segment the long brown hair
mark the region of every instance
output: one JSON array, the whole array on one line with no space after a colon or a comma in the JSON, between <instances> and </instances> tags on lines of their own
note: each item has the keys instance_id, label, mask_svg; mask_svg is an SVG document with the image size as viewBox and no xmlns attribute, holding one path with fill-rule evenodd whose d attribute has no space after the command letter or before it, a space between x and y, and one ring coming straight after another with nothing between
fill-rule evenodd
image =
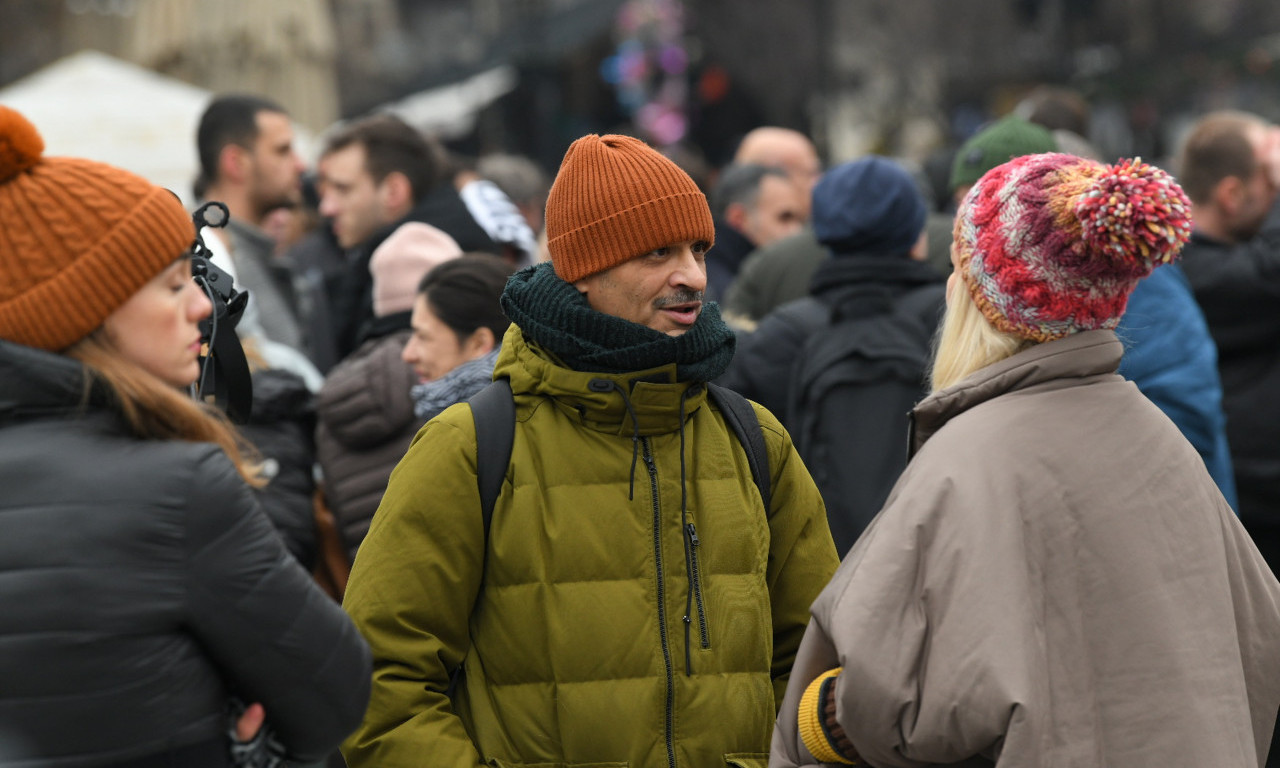
<instances>
[{"instance_id":1,"label":"long brown hair","mask_svg":"<svg viewBox=\"0 0 1280 768\"><path fill-rule=\"evenodd\" d=\"M103 330L100 328L66 350L65 354L83 364L86 371L86 396L95 382L101 382L112 396L113 403L133 433L143 439L209 442L218 445L229 457L246 483L256 488L265 485L254 450L220 411L212 406L193 399L121 356Z\"/></svg>"}]
</instances>

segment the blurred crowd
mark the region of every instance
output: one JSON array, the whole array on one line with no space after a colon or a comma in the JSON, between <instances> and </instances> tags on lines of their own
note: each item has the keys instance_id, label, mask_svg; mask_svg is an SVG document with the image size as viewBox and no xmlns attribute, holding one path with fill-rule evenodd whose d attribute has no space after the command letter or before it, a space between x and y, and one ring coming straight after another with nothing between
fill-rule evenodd
<instances>
[{"instance_id":1,"label":"blurred crowd","mask_svg":"<svg viewBox=\"0 0 1280 768\"><path fill-rule=\"evenodd\" d=\"M1201 114L1170 158L1105 158L1089 143L1090 104L1073 90L1045 86L924 163L873 155L830 164L799 130L750 126L722 168L624 136L582 137L555 170L513 153L463 157L389 112L353 118L325 132L314 164L299 157L288 111L257 95L218 95L198 122L196 199L224 203L230 221L195 232L180 205L118 168L41 155L21 115L0 115L0 379L0 625L0 766L323 765L631 765L1266 765L1280 694L1280 291L1280 126L1239 110ZM178 257L196 234L247 301L235 324L253 397L246 421L234 426L196 400L216 311ZM503 380L505 451L491 454L477 400ZM159 361L160 334L176 310L181 361ZM133 686L145 704L126 714L113 695ZM132 308L149 289L171 313ZM119 360L152 373L163 387L140 382ZM486 499L487 465L497 464L496 496ZM80 720L102 721L52 748Z\"/></svg>"}]
</instances>

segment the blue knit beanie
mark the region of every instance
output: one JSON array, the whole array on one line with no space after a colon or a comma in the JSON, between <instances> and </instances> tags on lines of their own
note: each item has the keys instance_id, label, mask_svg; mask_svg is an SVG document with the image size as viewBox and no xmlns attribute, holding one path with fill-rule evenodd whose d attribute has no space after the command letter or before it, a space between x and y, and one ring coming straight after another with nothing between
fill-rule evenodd
<instances>
[{"instance_id":1,"label":"blue knit beanie","mask_svg":"<svg viewBox=\"0 0 1280 768\"><path fill-rule=\"evenodd\" d=\"M896 162L879 156L869 156L834 167L825 173L813 190L811 219L816 239L837 255L861 253L887 255L906 255L918 239L925 225L927 208L923 193L909 172Z\"/></svg>"}]
</instances>

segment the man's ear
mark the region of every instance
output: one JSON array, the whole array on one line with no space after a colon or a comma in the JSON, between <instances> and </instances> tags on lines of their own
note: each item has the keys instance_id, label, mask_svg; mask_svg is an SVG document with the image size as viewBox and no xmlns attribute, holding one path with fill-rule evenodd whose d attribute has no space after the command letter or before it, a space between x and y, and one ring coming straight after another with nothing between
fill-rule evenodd
<instances>
[{"instance_id":1,"label":"man's ear","mask_svg":"<svg viewBox=\"0 0 1280 768\"><path fill-rule=\"evenodd\" d=\"M220 181L235 183L242 183L248 178L250 160L249 151L238 145L229 143L220 150L218 157L218 175Z\"/></svg>"},{"instance_id":2,"label":"man's ear","mask_svg":"<svg viewBox=\"0 0 1280 768\"><path fill-rule=\"evenodd\" d=\"M391 220L398 220L411 210L414 202L412 186L406 175L398 171L391 171L382 181L379 185L379 194L385 208L391 215Z\"/></svg>"},{"instance_id":3,"label":"man's ear","mask_svg":"<svg viewBox=\"0 0 1280 768\"><path fill-rule=\"evenodd\" d=\"M594 275L589 275L578 280L571 284L581 293L585 294L589 293L589 289Z\"/></svg>"},{"instance_id":4,"label":"man's ear","mask_svg":"<svg viewBox=\"0 0 1280 768\"><path fill-rule=\"evenodd\" d=\"M726 223L734 229L740 232L745 231L748 223L748 212L746 207L743 203L735 202L727 205L725 211L724 218Z\"/></svg>"},{"instance_id":5,"label":"man's ear","mask_svg":"<svg viewBox=\"0 0 1280 768\"><path fill-rule=\"evenodd\" d=\"M920 234L916 241L908 252L909 259L919 261L925 261L928 257L928 231L926 227Z\"/></svg>"},{"instance_id":6,"label":"man's ear","mask_svg":"<svg viewBox=\"0 0 1280 768\"><path fill-rule=\"evenodd\" d=\"M1217 182L1211 193L1212 202L1217 209L1228 216L1233 216L1238 210L1243 197L1245 181L1235 176L1227 176Z\"/></svg>"}]
</instances>

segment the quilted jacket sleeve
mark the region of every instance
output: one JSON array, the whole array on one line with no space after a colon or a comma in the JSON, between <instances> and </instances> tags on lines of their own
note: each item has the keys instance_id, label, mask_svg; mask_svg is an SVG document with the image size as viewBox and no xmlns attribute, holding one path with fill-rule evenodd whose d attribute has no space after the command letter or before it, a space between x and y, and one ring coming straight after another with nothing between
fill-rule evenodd
<instances>
[{"instance_id":1,"label":"quilted jacket sleeve","mask_svg":"<svg viewBox=\"0 0 1280 768\"><path fill-rule=\"evenodd\" d=\"M467 406L455 406L426 425L392 474L385 495L357 556L343 604L370 642L374 658L373 696L363 723L342 747L350 768L391 768L421 766L426 755L434 766L479 766L480 758L447 694L452 670L460 666L469 648L469 619L478 593L483 569L484 535L476 477L474 430Z\"/></svg>"},{"instance_id":2,"label":"quilted jacket sleeve","mask_svg":"<svg viewBox=\"0 0 1280 768\"><path fill-rule=\"evenodd\" d=\"M196 466L188 504L188 577L186 611L188 625L226 675L233 691L247 702L262 702L270 725L293 758L309 761L327 756L357 724L368 700L370 661L368 647L342 609L323 593L290 555L224 453L211 447Z\"/></svg>"},{"instance_id":3,"label":"quilted jacket sleeve","mask_svg":"<svg viewBox=\"0 0 1280 768\"><path fill-rule=\"evenodd\" d=\"M808 623L811 604L833 575L840 562L831 536L821 495L782 426L767 410L756 405L756 412L766 436L772 480L772 503L769 511L770 541L767 577L771 600L774 642L774 655L772 667L776 705L781 703L800 642Z\"/></svg>"}]
</instances>

